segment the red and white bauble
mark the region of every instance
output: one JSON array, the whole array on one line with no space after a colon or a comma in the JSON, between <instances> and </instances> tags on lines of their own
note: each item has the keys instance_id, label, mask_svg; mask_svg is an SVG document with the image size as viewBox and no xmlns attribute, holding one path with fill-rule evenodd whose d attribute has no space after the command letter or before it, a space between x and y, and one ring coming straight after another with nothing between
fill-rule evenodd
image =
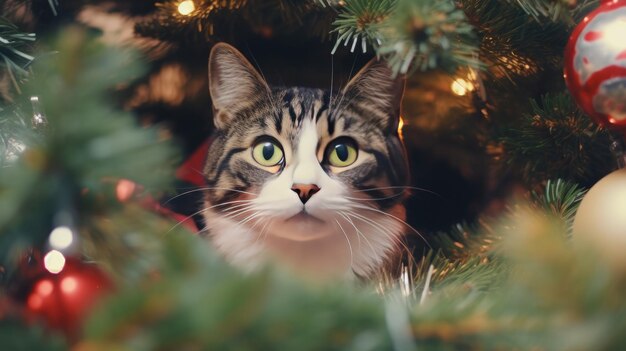
<instances>
[{"instance_id":1,"label":"red and white bauble","mask_svg":"<svg viewBox=\"0 0 626 351\"><path fill-rule=\"evenodd\" d=\"M587 16L574 30L569 40L565 53L565 79L570 92L583 110L597 122L607 127L617 129L626 130L626 0L604 0L598 8Z\"/></svg>"}]
</instances>

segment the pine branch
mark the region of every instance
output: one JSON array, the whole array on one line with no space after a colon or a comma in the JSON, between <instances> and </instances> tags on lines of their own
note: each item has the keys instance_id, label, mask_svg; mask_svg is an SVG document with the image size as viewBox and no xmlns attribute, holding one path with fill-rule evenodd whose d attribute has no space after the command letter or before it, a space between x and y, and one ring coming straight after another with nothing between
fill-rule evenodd
<instances>
[{"instance_id":1,"label":"pine branch","mask_svg":"<svg viewBox=\"0 0 626 351\"><path fill-rule=\"evenodd\" d=\"M9 350L29 350L52 351L63 351L69 349L67 344L59 335L50 335L42 326L29 324L25 323L22 315L17 314L9 316L6 315L7 312L5 308L3 311L3 317L0 321L0 340L2 340L3 348ZM3 297L0 293L0 302L4 306L8 305L8 301L2 301Z\"/></svg>"},{"instance_id":2,"label":"pine branch","mask_svg":"<svg viewBox=\"0 0 626 351\"><path fill-rule=\"evenodd\" d=\"M15 105L0 111L0 169L7 167L18 158L23 151L30 146L36 145L40 137L33 129L32 121L24 115L23 109Z\"/></svg>"},{"instance_id":3,"label":"pine branch","mask_svg":"<svg viewBox=\"0 0 626 351\"><path fill-rule=\"evenodd\" d=\"M539 101L531 101L530 111L524 114L518 125L505 130L500 138L505 148L505 163L515 171L523 175L523 180L530 184L535 184L543 179L553 177L580 183L584 185L591 185L614 168L614 161L609 149L610 142L608 132L596 125L585 115L578 108L567 93L554 95L546 95Z\"/></svg>"},{"instance_id":4,"label":"pine branch","mask_svg":"<svg viewBox=\"0 0 626 351\"><path fill-rule=\"evenodd\" d=\"M35 41L35 33L25 33L19 30L17 26L12 23L8 20L0 17L0 67L7 71L15 89L19 92L20 88L18 82L28 75L28 68L35 57L27 53L31 48L32 43Z\"/></svg>"},{"instance_id":5,"label":"pine branch","mask_svg":"<svg viewBox=\"0 0 626 351\"><path fill-rule=\"evenodd\" d=\"M499 224L491 223L491 230L503 239L489 260L475 258L459 265L433 252L415 268L416 279L410 289L378 289L383 298L374 297L368 285L355 288L347 285L308 288L292 277L266 271L246 276L225 265L192 236L167 236L154 266L161 272L159 280L144 278L144 284L129 283L94 316L87 326L87 341L92 345L137 347L138 343L147 348L185 345L196 349L220 349L226 347L276 349L387 349L402 342L404 346L437 350L462 349L544 349L567 350L574 348L610 350L624 341L624 335L623 270L608 267L603 259L585 247L566 245L560 219L552 220L548 214L519 205L511 207L511 216ZM536 194L536 206L547 204L569 214L580 193L574 186L557 181L549 183L543 195ZM593 329L594 333L584 333L573 339L562 339L561 335L578 335L576 331ZM367 347L356 343L367 335ZM295 331L307 330L306 335Z\"/></svg>"},{"instance_id":6,"label":"pine branch","mask_svg":"<svg viewBox=\"0 0 626 351\"><path fill-rule=\"evenodd\" d=\"M366 53L368 45L377 49L383 40L380 26L381 22L385 21L394 10L397 5L397 0L385 0L381 1L371 0L357 0L347 2L341 9L336 19L332 25L336 28L332 31L337 33L337 38L332 53L335 53L340 44L346 46L351 43L351 52L353 52L358 42L362 51Z\"/></svg>"},{"instance_id":7,"label":"pine branch","mask_svg":"<svg viewBox=\"0 0 626 351\"><path fill-rule=\"evenodd\" d=\"M354 51L358 43L364 53L369 45L379 54L387 58L394 72L404 74L411 70L423 70L441 67L452 70L459 65L470 65L476 67L480 65L477 59L478 53L472 26L469 25L463 11L457 8L453 1L421 1L397 0L380 1L359 0L348 2L340 8L338 17L334 24L337 37L333 53L343 43L344 47L351 43L350 51Z\"/></svg>"},{"instance_id":8,"label":"pine branch","mask_svg":"<svg viewBox=\"0 0 626 351\"><path fill-rule=\"evenodd\" d=\"M58 13L59 1L57 0L48 0L48 3L51 9L51 10L55 16L59 14Z\"/></svg>"},{"instance_id":9,"label":"pine branch","mask_svg":"<svg viewBox=\"0 0 626 351\"><path fill-rule=\"evenodd\" d=\"M562 52L569 34L569 28L566 24L547 21L539 23L525 13L523 9L506 2L495 0L462 0L462 7L480 37L480 59L491 67L491 71L495 71L503 75L511 74L524 75L548 68L557 66L562 61Z\"/></svg>"},{"instance_id":10,"label":"pine branch","mask_svg":"<svg viewBox=\"0 0 626 351\"><path fill-rule=\"evenodd\" d=\"M576 184L565 181L561 179L555 180L548 180L542 195L536 192L532 193L533 202L542 210L563 221L566 231L571 234L571 229L579 205L587 191Z\"/></svg>"},{"instance_id":11,"label":"pine branch","mask_svg":"<svg viewBox=\"0 0 626 351\"><path fill-rule=\"evenodd\" d=\"M330 29L330 22L333 17L328 15L333 11L329 9L324 9L309 0L282 0L260 1L236 0L221 1L217 0L203 0L195 1L195 8L191 13L184 15L179 12L178 8L180 1L171 0L157 3L157 9L155 13L137 23L135 30L138 35L162 40L195 44L200 43L231 39L236 29L238 34L242 32L251 31L265 36L286 31L301 30L304 26L308 35L327 36Z\"/></svg>"},{"instance_id":12,"label":"pine branch","mask_svg":"<svg viewBox=\"0 0 626 351\"><path fill-rule=\"evenodd\" d=\"M55 57L39 61L36 66L37 76L24 87L28 96L38 95L49 122L38 143L26 149L19 159L0 172L0 240L0 264L10 272L27 247L42 248L52 228L63 225L73 228L80 237L83 247L120 247L121 235L128 233L144 233L152 217L144 211L129 212L131 208L122 205L116 197L115 186L119 179L128 179L142 185L150 192L163 189L169 182L175 152L170 145L161 141L155 128L139 128L129 114L115 109L109 100L107 93L110 89L130 80L144 72L136 53L104 47L78 28L72 28L60 34L49 50L59 51ZM122 265L129 250L120 250L109 261ZM102 218L110 218L122 215L115 226L102 226ZM106 250L94 250L104 256ZM125 215L133 220L122 221Z\"/></svg>"},{"instance_id":13,"label":"pine branch","mask_svg":"<svg viewBox=\"0 0 626 351\"><path fill-rule=\"evenodd\" d=\"M462 9L458 8L454 1L425 1L399 0L397 7L389 19L385 40L378 51L381 55L388 55L389 63L395 72L406 73L411 69L424 71L428 69L441 68L451 71L455 70L458 66L470 66L476 68L482 66L478 60L478 43L472 26L468 23L468 19Z\"/></svg>"},{"instance_id":14,"label":"pine branch","mask_svg":"<svg viewBox=\"0 0 626 351\"><path fill-rule=\"evenodd\" d=\"M561 20L566 21L572 21L571 14L569 10L576 1L568 0L505 0L508 2L518 6L528 14L532 16L535 20L539 22L545 18L554 22Z\"/></svg>"}]
</instances>

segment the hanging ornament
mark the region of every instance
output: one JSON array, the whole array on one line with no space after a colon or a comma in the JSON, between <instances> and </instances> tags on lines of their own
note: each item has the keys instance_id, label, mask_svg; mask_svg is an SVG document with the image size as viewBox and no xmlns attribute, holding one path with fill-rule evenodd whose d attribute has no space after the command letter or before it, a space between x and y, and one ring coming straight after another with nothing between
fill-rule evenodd
<instances>
[{"instance_id":1,"label":"hanging ornament","mask_svg":"<svg viewBox=\"0 0 626 351\"><path fill-rule=\"evenodd\" d=\"M574 241L586 247L592 247L599 251L601 257L605 258L616 267L626 270L626 231L626 169L620 169L603 178L592 187L583 199L576 214L573 226L573 233Z\"/></svg>"},{"instance_id":2,"label":"hanging ornament","mask_svg":"<svg viewBox=\"0 0 626 351\"><path fill-rule=\"evenodd\" d=\"M626 0L603 0L598 8L587 16L583 20L574 30L571 35L565 51L565 61L564 76L569 90L581 108L598 123L612 129L626 130Z\"/></svg>"},{"instance_id":3,"label":"hanging ornament","mask_svg":"<svg viewBox=\"0 0 626 351\"><path fill-rule=\"evenodd\" d=\"M47 248L43 255L31 256L30 274L25 288L25 302L26 318L43 320L48 327L64 332L70 341L76 340L80 335L82 323L90 311L103 295L112 290L112 282L96 265L86 263L72 255L77 250L77 242L79 238L75 229L76 213L69 198L60 196L58 205L59 209L53 219L55 226L48 235Z\"/></svg>"},{"instance_id":4,"label":"hanging ornament","mask_svg":"<svg viewBox=\"0 0 626 351\"><path fill-rule=\"evenodd\" d=\"M42 269L39 275L31 284L26 296L26 315L28 319L42 319L50 328L62 331L71 339L75 339L79 336L82 323L93 306L105 295L112 290L112 283L104 273L94 265L85 263L76 258L64 256L60 251L51 250L44 256Z\"/></svg>"}]
</instances>

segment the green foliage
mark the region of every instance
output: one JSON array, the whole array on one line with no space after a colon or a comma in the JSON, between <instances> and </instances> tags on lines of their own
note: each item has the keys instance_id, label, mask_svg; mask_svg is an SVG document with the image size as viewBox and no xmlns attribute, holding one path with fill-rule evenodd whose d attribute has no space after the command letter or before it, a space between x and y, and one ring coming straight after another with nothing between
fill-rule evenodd
<instances>
[{"instance_id":1,"label":"green foliage","mask_svg":"<svg viewBox=\"0 0 626 351\"><path fill-rule=\"evenodd\" d=\"M0 113L0 134L5 150L11 140L23 142L28 148L17 161L8 162L0 174L0 264L9 269L27 246L43 247L51 227L70 224L81 235L80 252L115 270L118 289L87 322L80 345L92 350L249 349L325 350L426 349L438 350L477 349L614 350L626 344L626 305L622 299L626 287L623 267L615 267L602 254L566 237L585 190L570 181L590 184L613 167L607 133L591 123L565 94L546 95L522 116L512 115L501 136L511 174L520 173L533 188L547 179L562 176L531 196L532 205L511 205L501 219L482 219L473 225L461 224L428 240L441 251L428 251L420 261L403 268L400 277L384 276L381 281L315 286L274 268L245 275L222 262L204 240L176 230L170 222L135 205L120 205L113 189L120 178L132 179L151 191L163 189L170 181L172 148L159 140L157 130L137 127L128 114L115 108L106 93L143 72L136 54L105 47L75 28L65 32L46 50L60 53L41 63L25 92L41 98L50 125L39 135L29 130L28 107ZM461 0L459 7L448 1L347 1L317 0L340 12L337 28L342 43L368 44L389 58L396 71L470 63L477 55L509 78L529 64L526 74L536 74L545 62L558 63L567 28L562 2ZM228 15L240 16L251 23L276 22L309 8L311 1L206 1L195 2L199 12L192 19L175 14L175 1L163 2L156 17L138 24L138 33L172 39L191 32L209 41L219 37L211 30L229 25ZM58 349L63 344L36 329L5 321L0 324L0 344L9 348ZM285 13L259 19L274 6L284 6ZM561 21L540 23L543 17Z\"/></svg>"},{"instance_id":2,"label":"green foliage","mask_svg":"<svg viewBox=\"0 0 626 351\"><path fill-rule=\"evenodd\" d=\"M389 15L393 12L397 4L397 0L385 0L381 1L371 0L358 0L348 2L341 9L336 19L332 25L336 28L332 31L337 33L337 37L335 45L332 51L333 54L343 41L345 47L351 42L351 51L353 52L358 42L363 52L366 52L368 44L377 49L384 38L381 32L380 23L386 20Z\"/></svg>"},{"instance_id":3,"label":"green foliage","mask_svg":"<svg viewBox=\"0 0 626 351\"><path fill-rule=\"evenodd\" d=\"M567 19L569 14L568 8L570 5L569 0L506 0L510 3L518 6L524 10L528 14L532 16L535 20L540 21L544 19L548 19L552 21L556 21L560 19Z\"/></svg>"},{"instance_id":4,"label":"green foliage","mask_svg":"<svg viewBox=\"0 0 626 351\"><path fill-rule=\"evenodd\" d=\"M223 1L211 0L195 0L195 9L190 15L179 14L178 7L180 1L174 0L158 2L156 12L142 19L136 24L135 31L138 35L178 43L190 43L196 45L200 43L225 40L231 37L234 29L241 30L246 27L255 31L271 29L272 32L292 31L307 28L303 35L311 35L327 37L332 19L329 9L324 9L307 0L278 0L264 1L230 0Z\"/></svg>"},{"instance_id":5,"label":"green foliage","mask_svg":"<svg viewBox=\"0 0 626 351\"><path fill-rule=\"evenodd\" d=\"M521 8L528 14L532 16L536 21L541 22L545 20L549 20L553 22L561 21L573 24L575 24L575 18L580 9L591 5L594 6L599 2L596 0L587 1L583 0L578 5L578 1L566 0L505 0L508 2Z\"/></svg>"},{"instance_id":6,"label":"green foliage","mask_svg":"<svg viewBox=\"0 0 626 351\"><path fill-rule=\"evenodd\" d=\"M122 234L133 232L143 232L151 216L136 210L126 222L120 220L114 225L104 225L105 221L131 210L122 206L115 197L115 184L120 178L129 179L143 185L149 191L161 189L168 184L172 170L174 149L158 137L156 128L139 128L128 113L116 109L107 94L111 88L143 73L141 61L135 53L106 47L77 28L70 28L59 35L50 46L50 51L55 50L59 54L38 62L36 68L37 76L24 88L29 96L38 95L49 123L36 144L32 145L14 162L0 173L0 234L0 263L10 270L25 248L33 246L41 248L52 228L62 225L70 226L80 233L82 247L100 247L119 248ZM117 262L122 265L126 251L117 251ZM97 257L105 254L107 250L95 251Z\"/></svg>"},{"instance_id":7,"label":"green foliage","mask_svg":"<svg viewBox=\"0 0 626 351\"><path fill-rule=\"evenodd\" d=\"M17 158L21 151L29 145L33 145L38 141L38 136L33 130L31 122L26 116L20 107L13 106L0 111L0 168L7 167L12 160Z\"/></svg>"},{"instance_id":8,"label":"green foliage","mask_svg":"<svg viewBox=\"0 0 626 351\"><path fill-rule=\"evenodd\" d=\"M336 286L313 287L284 274L266 271L247 276L222 262L202 239L186 235L169 235L163 239L162 251L157 255L163 259L152 268L160 272L158 279L143 279L131 282L105 304L86 326L86 340L105 349L140 350L212 349L235 350L250 349L269 350L372 350L390 348L389 336L384 327L383 306L373 292L366 293L347 283Z\"/></svg>"},{"instance_id":9,"label":"green foliage","mask_svg":"<svg viewBox=\"0 0 626 351\"><path fill-rule=\"evenodd\" d=\"M552 94L542 97L540 101L531 100L530 111L524 114L522 120L516 125L504 131L501 140L505 149L505 159L508 166L514 171L523 175L524 181L532 184L551 177L556 177L575 182L588 185L592 184L613 169L615 161L610 152L608 146L610 142L608 133L596 125L578 109L568 94Z\"/></svg>"},{"instance_id":10,"label":"green foliage","mask_svg":"<svg viewBox=\"0 0 626 351\"><path fill-rule=\"evenodd\" d=\"M51 10L55 16L58 14L58 10L59 4L58 0L48 0L48 4L49 4Z\"/></svg>"},{"instance_id":11,"label":"green foliage","mask_svg":"<svg viewBox=\"0 0 626 351\"><path fill-rule=\"evenodd\" d=\"M20 351L30 351L34 350L47 351L58 351L67 350L67 346L62 337L48 333L40 326L26 325L24 322L17 319L3 317L0 321L0 343L5 350Z\"/></svg>"},{"instance_id":12,"label":"green foliage","mask_svg":"<svg viewBox=\"0 0 626 351\"><path fill-rule=\"evenodd\" d=\"M138 282L134 280L104 304L87 325L86 342L97 350L190 349L388 349L392 348L437 350L470 349L533 349L561 350L584 349L611 350L624 342L626 307L623 301L624 272L582 244L565 245L562 218L554 218L535 209L549 204L565 217L569 217L580 192L574 185L556 181L547 185L544 195L535 194L535 204L512 206L507 220L484 222L482 229L489 228L501 238L489 258L476 258L456 265L449 259L433 254L418 264L408 291L402 283L396 284L401 288L377 288L382 295L374 295L375 284L356 286L349 284L312 286L274 269L245 275L223 264L198 238L176 234L163 239L163 246L153 267L161 273L157 278L146 275Z\"/></svg>"},{"instance_id":13,"label":"green foliage","mask_svg":"<svg viewBox=\"0 0 626 351\"><path fill-rule=\"evenodd\" d=\"M478 43L474 31L462 9L458 8L454 1L440 0L436 1L418 0L399 0L397 7L389 18L383 42L378 51L382 56L388 56L389 63L394 72L407 73L411 68L423 71L429 69L442 68L452 71L462 64L479 68L478 53Z\"/></svg>"},{"instance_id":14,"label":"green foliage","mask_svg":"<svg viewBox=\"0 0 626 351\"><path fill-rule=\"evenodd\" d=\"M411 329L422 348L443 350L463 348L476 349L534 349L561 350L584 349L610 350L623 341L625 306L620 297L624 288L621 270L606 266L606 261L591 253L585 247L564 245L561 226L544 215L519 207L512 219L495 228L503 236L503 242L497 253L506 263L511 273L503 279L501 286L487 294L475 294L462 290L446 295L434 295L429 303L414 307L411 311Z\"/></svg>"},{"instance_id":15,"label":"green foliage","mask_svg":"<svg viewBox=\"0 0 626 351\"><path fill-rule=\"evenodd\" d=\"M30 47L35 40L35 33L27 33L20 31L18 27L5 18L0 17L0 68L6 70L16 90L20 90L18 82L28 74L28 67L35 58L28 53L31 49Z\"/></svg>"},{"instance_id":16,"label":"green foliage","mask_svg":"<svg viewBox=\"0 0 626 351\"><path fill-rule=\"evenodd\" d=\"M342 42L353 50L359 42L364 52L368 43L380 54L387 57L395 72L406 73L412 67L420 70L442 68L451 71L460 65L481 66L481 62L504 73L539 69L543 61L552 66L558 64L569 29L591 6L592 1L585 1L580 5L572 8L563 1L546 1L542 0L520 1L515 0L505 1L494 0L488 1L465 0L458 2L444 0L432 1L413 0L375 1L364 0L352 1L342 4L319 0L321 6L333 6L339 12L333 31L338 33L334 51Z\"/></svg>"},{"instance_id":17,"label":"green foliage","mask_svg":"<svg viewBox=\"0 0 626 351\"><path fill-rule=\"evenodd\" d=\"M476 0L462 0L462 7L473 25L480 38L480 57L496 75L505 75L510 77L521 76L555 67L561 63L563 49L569 34L570 28L561 22L544 21L540 23L526 14L522 8L503 1L493 0L486 1Z\"/></svg>"},{"instance_id":18,"label":"green foliage","mask_svg":"<svg viewBox=\"0 0 626 351\"><path fill-rule=\"evenodd\" d=\"M423 70L442 67L452 70L459 65L479 66L477 59L477 48L473 27L469 24L463 11L457 8L454 2L445 0L435 1L393 0L383 1L358 0L348 2L340 8L338 16L334 23L337 38L333 53L342 42L345 46L351 43L351 52L359 42L364 53L367 49L368 43L376 50L377 54L386 57L395 73L406 73L411 69Z\"/></svg>"},{"instance_id":19,"label":"green foliage","mask_svg":"<svg viewBox=\"0 0 626 351\"><path fill-rule=\"evenodd\" d=\"M566 232L570 231L578 208L587 190L582 188L578 185L561 179L554 180L548 180L542 195L538 194L537 192L533 192L534 203L538 205L539 210L542 210L561 220L564 224Z\"/></svg>"}]
</instances>

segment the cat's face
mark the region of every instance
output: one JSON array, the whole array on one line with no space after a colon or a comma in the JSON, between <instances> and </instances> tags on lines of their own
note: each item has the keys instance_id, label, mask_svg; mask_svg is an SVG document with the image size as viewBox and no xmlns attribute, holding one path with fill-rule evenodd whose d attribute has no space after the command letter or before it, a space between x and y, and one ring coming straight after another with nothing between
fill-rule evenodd
<instances>
[{"instance_id":1,"label":"cat's face","mask_svg":"<svg viewBox=\"0 0 626 351\"><path fill-rule=\"evenodd\" d=\"M401 203L407 179L406 157L397 130L403 81L390 78L390 72L384 64L372 63L365 67L338 96L332 97L328 91L302 88L271 89L238 51L226 44L219 44L213 49L209 64L211 95L215 111L214 118L217 131L210 149L205 171L208 185L205 195L205 216L208 230L220 250L237 263L249 266L261 256L275 256L306 270L327 271L350 269L361 275L366 275L381 265L387 255L394 249L401 234L404 211Z\"/></svg>"}]
</instances>

